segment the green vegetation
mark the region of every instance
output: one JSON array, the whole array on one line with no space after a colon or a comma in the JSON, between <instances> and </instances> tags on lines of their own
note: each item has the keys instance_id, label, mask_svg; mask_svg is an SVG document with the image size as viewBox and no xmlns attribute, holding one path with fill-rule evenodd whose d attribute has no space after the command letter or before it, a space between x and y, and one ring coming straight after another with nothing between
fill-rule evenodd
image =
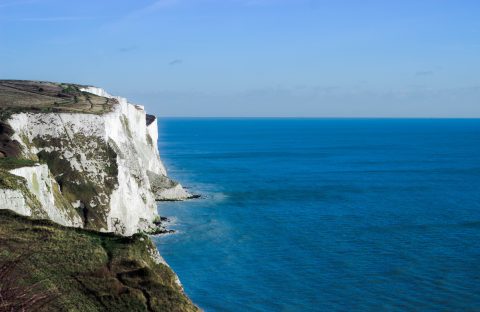
<instances>
[{"instance_id":1,"label":"green vegetation","mask_svg":"<svg viewBox=\"0 0 480 312\"><path fill-rule=\"evenodd\" d=\"M103 114L112 111L114 105L119 102L115 99L111 99L91 94L80 90L82 86L74 84L70 84L35 81L5 80L0 80L0 120L6 120L12 113L19 112L35 112L39 113L60 112L75 112L99 114Z\"/></svg>"},{"instance_id":2,"label":"green vegetation","mask_svg":"<svg viewBox=\"0 0 480 312\"><path fill-rule=\"evenodd\" d=\"M0 122L3 122L8 120L13 114L18 113L25 111L24 109L20 107L4 106L2 105L0 108ZM1 91L0 94L1 96Z\"/></svg>"},{"instance_id":3,"label":"green vegetation","mask_svg":"<svg viewBox=\"0 0 480 312\"><path fill-rule=\"evenodd\" d=\"M17 262L15 272L10 272L16 277L9 279L15 281L17 288L36 285L30 292L39 292L47 295L49 303L38 309L40 311L198 311L175 282L175 274L165 265L156 263L150 255L155 247L147 236L138 234L131 237L125 237L85 230L65 227L43 220L32 220L6 210L0 210L0 268L4 263ZM0 280L0 293L4 282L9 280L8 276Z\"/></svg>"},{"instance_id":4,"label":"green vegetation","mask_svg":"<svg viewBox=\"0 0 480 312\"><path fill-rule=\"evenodd\" d=\"M0 168L2 168L6 170L10 170L23 167L29 167L34 166L38 164L38 162L32 160L26 159L22 159L10 157L6 157L8 158L0 158Z\"/></svg>"},{"instance_id":5,"label":"green vegetation","mask_svg":"<svg viewBox=\"0 0 480 312\"><path fill-rule=\"evenodd\" d=\"M26 183L26 182L24 178L14 175L5 170L0 169L0 187L1 189L5 189L16 190L22 188L20 187Z\"/></svg>"},{"instance_id":6,"label":"green vegetation","mask_svg":"<svg viewBox=\"0 0 480 312\"><path fill-rule=\"evenodd\" d=\"M64 89L62 90L64 93L71 94L78 94L80 91L79 87L75 85L67 84L60 84L60 86Z\"/></svg>"}]
</instances>

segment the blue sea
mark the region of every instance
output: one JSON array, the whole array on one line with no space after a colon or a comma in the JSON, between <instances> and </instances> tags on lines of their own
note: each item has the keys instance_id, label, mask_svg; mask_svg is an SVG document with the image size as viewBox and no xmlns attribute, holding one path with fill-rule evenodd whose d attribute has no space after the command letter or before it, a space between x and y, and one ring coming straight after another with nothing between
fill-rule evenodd
<instances>
[{"instance_id":1,"label":"blue sea","mask_svg":"<svg viewBox=\"0 0 480 312\"><path fill-rule=\"evenodd\" d=\"M431 119L160 119L159 149L171 176L205 198L187 202L159 204L160 213L172 219L171 227L178 233L155 238L159 251L179 276L187 293L196 304L209 311L480 311L480 120L470 119L435 120Z\"/></svg>"}]
</instances>

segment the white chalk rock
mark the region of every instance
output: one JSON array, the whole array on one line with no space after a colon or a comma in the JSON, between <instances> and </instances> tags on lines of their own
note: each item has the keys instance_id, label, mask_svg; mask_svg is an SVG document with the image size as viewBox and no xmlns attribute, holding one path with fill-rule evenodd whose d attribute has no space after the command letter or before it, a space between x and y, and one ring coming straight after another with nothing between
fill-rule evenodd
<instances>
[{"instance_id":1,"label":"white chalk rock","mask_svg":"<svg viewBox=\"0 0 480 312\"><path fill-rule=\"evenodd\" d=\"M23 177L31 190L40 203L46 216L56 222L66 225L82 227L128 235L150 228L158 216L156 199L181 200L190 197L180 184L175 184L159 193L152 190L152 182L149 176L166 177L167 172L161 161L157 146L158 132L157 119L150 118L147 125L147 117L143 106L131 104L124 98L112 96L100 88L88 87L82 90L99 96L117 99L118 103L114 105L112 111L101 115L82 113L19 113L12 115L8 122L15 132L12 137L22 145L24 156L36 160L38 155L47 159L46 164L12 170L11 173ZM11 209L25 215L31 215L32 211L17 192L9 190L0 190L0 196L11 198ZM63 196L62 191L67 192L69 196Z\"/></svg>"}]
</instances>

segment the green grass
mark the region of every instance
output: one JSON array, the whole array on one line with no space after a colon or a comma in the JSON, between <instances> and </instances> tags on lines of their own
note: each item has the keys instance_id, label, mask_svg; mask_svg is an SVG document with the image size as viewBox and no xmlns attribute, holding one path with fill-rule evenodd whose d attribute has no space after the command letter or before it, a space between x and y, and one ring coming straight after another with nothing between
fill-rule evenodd
<instances>
[{"instance_id":1,"label":"green grass","mask_svg":"<svg viewBox=\"0 0 480 312\"><path fill-rule=\"evenodd\" d=\"M8 158L0 158L0 168L7 170L10 170L23 167L30 167L34 166L38 164L38 162L32 160L26 159L22 159L10 157L6 157Z\"/></svg>"},{"instance_id":2,"label":"green grass","mask_svg":"<svg viewBox=\"0 0 480 312\"><path fill-rule=\"evenodd\" d=\"M79 90L84 86L73 84L36 81L6 80L0 80L0 120L6 120L13 113L17 111L43 113L56 112L104 114L113 110L114 105L118 104L117 100L98 96Z\"/></svg>"},{"instance_id":3,"label":"green grass","mask_svg":"<svg viewBox=\"0 0 480 312\"><path fill-rule=\"evenodd\" d=\"M25 185L26 181L24 178L17 176L12 174L7 171L0 169L0 188L3 189L8 189L13 190L20 189L22 185Z\"/></svg>"},{"instance_id":4,"label":"green grass","mask_svg":"<svg viewBox=\"0 0 480 312\"><path fill-rule=\"evenodd\" d=\"M22 259L18 264L18 270L23 273L18 281L19 285L41 284L45 290L59 295L47 306L43 307L40 311L194 311L198 310L184 294L180 287L175 282L175 276L169 267L154 262L150 255L150 250L155 247L147 236L138 234L131 237L125 237L85 230L65 227L43 220L33 220L18 215L7 210L0 210L0 264L17 259Z\"/></svg>"}]
</instances>

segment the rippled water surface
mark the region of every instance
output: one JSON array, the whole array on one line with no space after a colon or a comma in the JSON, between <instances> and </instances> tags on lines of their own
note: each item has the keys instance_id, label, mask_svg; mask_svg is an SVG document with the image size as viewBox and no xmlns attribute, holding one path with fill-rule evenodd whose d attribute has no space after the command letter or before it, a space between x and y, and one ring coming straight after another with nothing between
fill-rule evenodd
<instances>
[{"instance_id":1,"label":"rippled water surface","mask_svg":"<svg viewBox=\"0 0 480 312\"><path fill-rule=\"evenodd\" d=\"M159 148L170 174L194 191L205 195L205 199L181 203L160 204L160 213L173 218L176 234L155 239L161 253L178 274L192 300L207 311L377 311L418 310L422 311L453 310L475 310L480 308L480 120L284 119L161 119Z\"/></svg>"}]
</instances>

